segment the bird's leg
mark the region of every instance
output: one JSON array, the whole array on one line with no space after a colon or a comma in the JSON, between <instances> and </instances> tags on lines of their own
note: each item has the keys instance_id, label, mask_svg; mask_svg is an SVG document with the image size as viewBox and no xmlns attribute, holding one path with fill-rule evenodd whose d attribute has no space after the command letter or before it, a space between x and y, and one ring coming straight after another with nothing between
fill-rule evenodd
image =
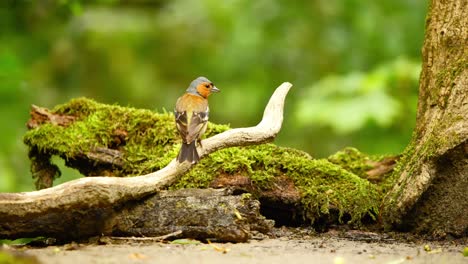
<instances>
[{"instance_id":1,"label":"bird's leg","mask_svg":"<svg viewBox=\"0 0 468 264\"><path fill-rule=\"evenodd\" d=\"M202 149L203 147L201 138L200 140L197 140L197 143Z\"/></svg>"}]
</instances>

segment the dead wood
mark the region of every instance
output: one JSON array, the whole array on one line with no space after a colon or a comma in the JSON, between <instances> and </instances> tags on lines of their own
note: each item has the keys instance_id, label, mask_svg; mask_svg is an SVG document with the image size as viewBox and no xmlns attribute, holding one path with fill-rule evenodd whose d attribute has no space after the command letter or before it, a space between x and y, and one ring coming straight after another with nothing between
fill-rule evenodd
<instances>
[{"instance_id":1,"label":"dead wood","mask_svg":"<svg viewBox=\"0 0 468 264\"><path fill-rule=\"evenodd\" d=\"M144 198L136 202L130 202L120 205L110 205L83 211L69 210L58 211L39 215L32 219L24 218L17 221L8 221L1 224L3 236L8 238L45 236L55 238L60 242L85 239L95 236L142 237L154 237L171 234L171 238L188 237L199 239L209 239L227 242L245 242L250 238L252 231L268 233L273 226L273 221L265 219L259 212L260 203L249 195L232 195L231 190L221 189L186 189L177 191L162 191Z\"/></svg>"},{"instance_id":2,"label":"dead wood","mask_svg":"<svg viewBox=\"0 0 468 264\"><path fill-rule=\"evenodd\" d=\"M76 120L76 117L68 115L60 115L51 113L48 109L34 105L32 105L30 114L32 118L28 121L27 125L28 129L32 129L37 127L46 122L49 122L55 125L62 126L66 126Z\"/></svg>"},{"instance_id":3,"label":"dead wood","mask_svg":"<svg viewBox=\"0 0 468 264\"><path fill-rule=\"evenodd\" d=\"M367 179L372 182L378 182L382 181L383 177L388 174L392 172L396 165L398 160L400 159L400 156L394 156L390 157L387 157L379 161L368 161L366 164L372 167L371 168L370 170L366 171Z\"/></svg>"},{"instance_id":4,"label":"dead wood","mask_svg":"<svg viewBox=\"0 0 468 264\"><path fill-rule=\"evenodd\" d=\"M70 215L69 219L83 220L87 218L98 219L105 219L111 215L106 214L109 209L131 200L137 200L149 195L157 193L159 189L171 184L180 176L187 172L193 165L188 163L178 164L174 158L167 166L160 170L146 175L125 178L107 177L94 177L77 179L54 187L38 191L22 193L0 193L0 236L19 237L29 232L39 235L30 230L26 232L17 225L18 229L11 229L11 224L17 222L31 227L28 223L40 218L47 220L47 227L51 229L64 230L61 226L73 227L63 221L63 214ZM275 91L266 107L261 122L256 126L252 127L232 129L207 139L203 141L203 145L198 148L199 156L203 157L219 149L236 146L242 146L265 143L273 140L280 130L283 119L283 110L285 97L292 85L288 83L283 83ZM89 226L91 233L102 228ZM45 112L40 111L45 118L53 118ZM52 119L59 123L68 118L61 120Z\"/></svg>"}]
</instances>

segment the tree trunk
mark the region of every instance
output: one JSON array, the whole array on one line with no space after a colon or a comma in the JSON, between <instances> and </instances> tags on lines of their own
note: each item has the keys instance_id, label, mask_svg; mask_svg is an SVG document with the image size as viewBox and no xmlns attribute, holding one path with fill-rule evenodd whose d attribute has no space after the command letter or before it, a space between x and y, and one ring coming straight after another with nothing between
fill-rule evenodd
<instances>
[{"instance_id":1,"label":"tree trunk","mask_svg":"<svg viewBox=\"0 0 468 264\"><path fill-rule=\"evenodd\" d=\"M468 161L467 157L468 147L467 143L468 133L468 69L468 4L467 0L432 0L427 18L425 40L422 52L423 58L423 65L420 80L417 121L412 141L405 151L399 168L395 172L401 175L394 187L387 195L383 202L382 218L387 228L394 227L429 234L434 237L444 237L449 234L457 236L466 236L468 228Z\"/></svg>"}]
</instances>

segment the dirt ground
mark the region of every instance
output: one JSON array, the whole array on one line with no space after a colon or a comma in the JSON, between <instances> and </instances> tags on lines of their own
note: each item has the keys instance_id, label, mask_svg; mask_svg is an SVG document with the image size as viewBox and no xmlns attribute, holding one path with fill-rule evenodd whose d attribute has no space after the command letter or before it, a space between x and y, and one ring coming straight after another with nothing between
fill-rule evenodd
<instances>
[{"instance_id":1,"label":"dirt ground","mask_svg":"<svg viewBox=\"0 0 468 264\"><path fill-rule=\"evenodd\" d=\"M396 264L401 263L429 263L446 264L468 263L468 257L464 257L462 252L466 244L458 242L429 242L425 241L411 242L397 242L391 239L362 239L367 236L359 236L358 240L351 236L347 238L331 235L322 235L318 236L306 236L299 238L287 237L272 239L253 240L247 243L214 243L208 244L190 240L178 240L171 242L113 241L104 245L74 244L36 248L27 247L17 248L11 248L11 250L34 256L42 263L54 264L71 263L97 263L101 264L122 263L201 263L205 264L216 263L311 263L331 263L336 264L357 263L361 264L372 263Z\"/></svg>"}]
</instances>

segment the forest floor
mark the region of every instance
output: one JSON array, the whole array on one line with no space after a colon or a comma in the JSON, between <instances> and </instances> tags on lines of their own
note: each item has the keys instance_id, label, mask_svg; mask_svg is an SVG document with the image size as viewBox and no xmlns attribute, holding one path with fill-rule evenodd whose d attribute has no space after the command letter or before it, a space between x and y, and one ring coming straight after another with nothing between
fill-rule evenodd
<instances>
[{"instance_id":1,"label":"forest floor","mask_svg":"<svg viewBox=\"0 0 468 264\"><path fill-rule=\"evenodd\" d=\"M193 240L177 240L170 242L156 242L124 240L107 240L106 244L79 244L75 243L58 246L36 247L25 246L9 248L14 252L23 254L37 259L39 263L95 263L99 264L124 263L201 263L205 264L218 263L330 263L336 264L357 263L361 264L372 263L394 264L403 263L445 263L449 264L468 263L468 257L464 257L462 253L467 244L467 238L449 241L426 241L413 238L409 239L394 239L389 236L370 232L354 231L341 232L331 231L321 234L311 234L301 231L277 238L252 239L249 243L203 243Z\"/></svg>"}]
</instances>

